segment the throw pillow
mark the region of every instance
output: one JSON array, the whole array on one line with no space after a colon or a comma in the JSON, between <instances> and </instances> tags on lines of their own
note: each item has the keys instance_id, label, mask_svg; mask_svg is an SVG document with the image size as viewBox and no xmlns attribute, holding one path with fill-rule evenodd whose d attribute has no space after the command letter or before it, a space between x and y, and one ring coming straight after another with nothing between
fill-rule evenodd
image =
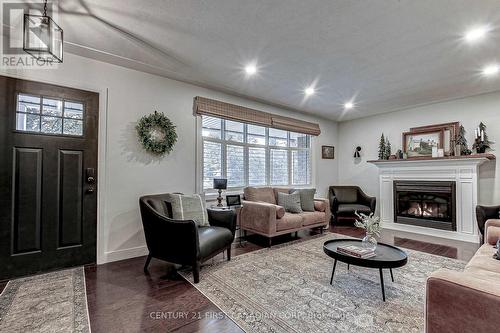
<instances>
[{"instance_id":1,"label":"throw pillow","mask_svg":"<svg viewBox=\"0 0 500 333\"><path fill-rule=\"evenodd\" d=\"M278 205L283 207L284 208L286 212L295 213L301 213L303 212L301 208L300 194L298 193L286 194L287 193L278 192Z\"/></svg>"},{"instance_id":2,"label":"throw pillow","mask_svg":"<svg viewBox=\"0 0 500 333\"><path fill-rule=\"evenodd\" d=\"M301 207L303 211L315 212L314 203L314 196L316 192L316 189L312 188L314 189L300 189L292 190L292 194L298 192L300 195Z\"/></svg>"},{"instance_id":3,"label":"throw pillow","mask_svg":"<svg viewBox=\"0 0 500 333\"><path fill-rule=\"evenodd\" d=\"M192 220L199 226L209 226L208 217L204 202L200 195L166 194L166 202L170 203L172 210L172 218L178 220Z\"/></svg>"}]
</instances>

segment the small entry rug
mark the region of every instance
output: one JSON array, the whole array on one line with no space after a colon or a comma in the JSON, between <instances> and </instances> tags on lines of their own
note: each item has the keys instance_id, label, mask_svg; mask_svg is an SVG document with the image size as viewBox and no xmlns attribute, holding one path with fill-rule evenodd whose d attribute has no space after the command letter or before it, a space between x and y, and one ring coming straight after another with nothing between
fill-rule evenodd
<instances>
[{"instance_id":1,"label":"small entry rug","mask_svg":"<svg viewBox=\"0 0 500 333\"><path fill-rule=\"evenodd\" d=\"M0 297L0 332L80 332L85 333L90 332L90 326L87 305L84 272L83 266L78 268L70 269L17 279L9 281Z\"/></svg>"},{"instance_id":2,"label":"small entry rug","mask_svg":"<svg viewBox=\"0 0 500 333\"><path fill-rule=\"evenodd\" d=\"M347 265L339 262L336 269L333 285L329 284L334 260L323 252L323 243L330 239L347 237L336 234L329 234L314 239L282 245L237 256L229 262L221 262L205 267L201 270L200 283L194 285L244 330L248 332L408 332L424 332L425 279L434 271L443 268L454 270L462 270L466 264L461 261L405 249L409 258L406 266L393 270L395 282L391 281L389 271L385 271L386 302L382 301L378 270L353 266L347 271ZM181 274L192 283L192 273L186 271Z\"/></svg>"}]
</instances>

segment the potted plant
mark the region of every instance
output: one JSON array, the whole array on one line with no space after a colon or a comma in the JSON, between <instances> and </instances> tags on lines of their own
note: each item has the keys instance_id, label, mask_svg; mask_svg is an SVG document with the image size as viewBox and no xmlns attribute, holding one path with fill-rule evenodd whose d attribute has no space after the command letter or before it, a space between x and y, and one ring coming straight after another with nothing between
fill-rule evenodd
<instances>
[{"instance_id":1,"label":"potted plant","mask_svg":"<svg viewBox=\"0 0 500 333\"><path fill-rule=\"evenodd\" d=\"M377 245L377 241L376 237L380 237L380 233L382 228L380 220L380 217L376 216L372 213L369 215L363 214L356 211L355 214L358 218L355 222L355 226L361 228L365 229L366 234L362 241L362 246L373 251L375 250Z\"/></svg>"}]
</instances>

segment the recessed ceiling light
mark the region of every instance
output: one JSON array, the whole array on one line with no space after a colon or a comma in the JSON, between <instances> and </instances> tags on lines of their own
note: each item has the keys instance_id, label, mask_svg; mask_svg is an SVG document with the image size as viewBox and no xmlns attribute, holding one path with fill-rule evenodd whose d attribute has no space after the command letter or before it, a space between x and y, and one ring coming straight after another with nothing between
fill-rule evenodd
<instances>
[{"instance_id":1,"label":"recessed ceiling light","mask_svg":"<svg viewBox=\"0 0 500 333\"><path fill-rule=\"evenodd\" d=\"M257 68L255 64L249 64L245 67L245 71L247 75L253 75L257 73Z\"/></svg>"},{"instance_id":2,"label":"recessed ceiling light","mask_svg":"<svg viewBox=\"0 0 500 333\"><path fill-rule=\"evenodd\" d=\"M314 94L315 92L314 86L313 88L312 86L307 88L304 91L304 92L306 96L310 96Z\"/></svg>"},{"instance_id":3,"label":"recessed ceiling light","mask_svg":"<svg viewBox=\"0 0 500 333\"><path fill-rule=\"evenodd\" d=\"M492 76L497 75L500 71L500 66L497 64L490 64L492 65L488 65L483 68L482 73L485 76Z\"/></svg>"},{"instance_id":4,"label":"recessed ceiling light","mask_svg":"<svg viewBox=\"0 0 500 333\"><path fill-rule=\"evenodd\" d=\"M473 28L472 28L465 33L464 37L467 42L472 43L476 42L482 39L486 36L490 29L486 26L478 26Z\"/></svg>"},{"instance_id":5,"label":"recessed ceiling light","mask_svg":"<svg viewBox=\"0 0 500 333\"><path fill-rule=\"evenodd\" d=\"M346 102L344 105L344 109L348 110L353 108L354 106L353 102Z\"/></svg>"}]
</instances>

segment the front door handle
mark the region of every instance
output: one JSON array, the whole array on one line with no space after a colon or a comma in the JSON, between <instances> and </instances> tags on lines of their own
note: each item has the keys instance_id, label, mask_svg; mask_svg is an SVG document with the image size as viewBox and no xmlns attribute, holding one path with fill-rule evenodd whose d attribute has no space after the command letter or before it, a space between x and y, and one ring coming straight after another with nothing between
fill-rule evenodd
<instances>
[{"instance_id":1,"label":"front door handle","mask_svg":"<svg viewBox=\"0 0 500 333\"><path fill-rule=\"evenodd\" d=\"M86 192L90 194L95 192L95 188L94 186L96 182L95 175L95 169L93 168L87 168L86 171L86 181L89 185L89 186L86 191Z\"/></svg>"}]
</instances>

